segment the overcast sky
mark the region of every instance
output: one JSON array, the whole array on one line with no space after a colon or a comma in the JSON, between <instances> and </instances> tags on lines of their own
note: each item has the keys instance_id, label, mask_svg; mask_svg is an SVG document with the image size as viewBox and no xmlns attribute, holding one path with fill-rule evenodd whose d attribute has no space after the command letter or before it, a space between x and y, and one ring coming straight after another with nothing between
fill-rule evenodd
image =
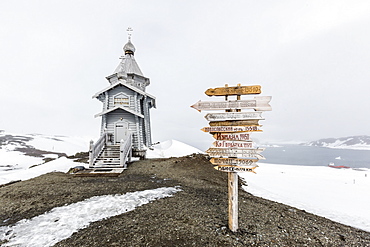
<instances>
[{"instance_id":1,"label":"overcast sky","mask_svg":"<svg viewBox=\"0 0 370 247\"><path fill-rule=\"evenodd\" d=\"M205 89L240 83L244 85L261 85L263 96L272 96L272 111L263 113L263 133L256 133L251 137L263 141L307 141L330 137L340 137L352 135L370 135L370 83L370 0L254 1L250 0L236 1L176 1L172 0L162 1L90 1L31 1L3 0L0 4L0 128L8 132L54 134L58 135L99 137L101 119L93 116L101 111L102 104L91 96L109 85L105 77L112 74L119 62L119 58L123 53L122 48L127 41L127 27L133 27L132 41L136 48L135 58L145 76L150 78L151 84L146 91L157 97L157 109L151 110L153 137L153 142L176 139L203 149L211 145L212 139L210 135L201 131L208 123L204 118L205 112L200 113L189 107L199 100L220 100L204 94Z\"/></svg>"}]
</instances>

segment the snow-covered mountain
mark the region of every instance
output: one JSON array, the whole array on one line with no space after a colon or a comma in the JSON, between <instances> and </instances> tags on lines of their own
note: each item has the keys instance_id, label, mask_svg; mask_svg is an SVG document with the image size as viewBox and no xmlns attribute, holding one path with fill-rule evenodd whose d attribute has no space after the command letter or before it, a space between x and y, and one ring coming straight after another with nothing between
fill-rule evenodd
<instances>
[{"instance_id":1,"label":"snow-covered mountain","mask_svg":"<svg viewBox=\"0 0 370 247\"><path fill-rule=\"evenodd\" d=\"M347 149L369 150L370 150L370 136L363 135L361 136L353 136L337 138L328 138L310 142L304 144L302 145L311 146L326 147L330 148Z\"/></svg>"}]
</instances>

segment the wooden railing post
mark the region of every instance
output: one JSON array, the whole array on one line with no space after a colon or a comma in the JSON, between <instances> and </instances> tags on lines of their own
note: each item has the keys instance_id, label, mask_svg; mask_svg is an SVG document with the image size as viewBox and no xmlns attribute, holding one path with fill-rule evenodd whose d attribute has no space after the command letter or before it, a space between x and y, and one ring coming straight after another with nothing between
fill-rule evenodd
<instances>
[{"instance_id":1,"label":"wooden railing post","mask_svg":"<svg viewBox=\"0 0 370 247\"><path fill-rule=\"evenodd\" d=\"M89 152L89 167L92 167L93 166L94 158L94 145L93 140L90 141Z\"/></svg>"},{"instance_id":2,"label":"wooden railing post","mask_svg":"<svg viewBox=\"0 0 370 247\"><path fill-rule=\"evenodd\" d=\"M124 151L125 140L124 142L121 138L120 145L120 166L126 168L125 156L124 152L125 150Z\"/></svg>"}]
</instances>

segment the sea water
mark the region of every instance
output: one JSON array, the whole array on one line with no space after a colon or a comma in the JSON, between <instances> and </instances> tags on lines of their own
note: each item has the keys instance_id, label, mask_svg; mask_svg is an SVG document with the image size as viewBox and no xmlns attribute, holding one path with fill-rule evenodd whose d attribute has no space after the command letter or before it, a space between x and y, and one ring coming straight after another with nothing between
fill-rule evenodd
<instances>
[{"instance_id":1,"label":"sea water","mask_svg":"<svg viewBox=\"0 0 370 247\"><path fill-rule=\"evenodd\" d=\"M258 162L270 163L294 165L321 166L326 166L330 163L334 163L334 165L340 165L347 166L353 168L370 168L370 150L361 150L341 149L337 149L321 147L297 145L280 145L276 147L268 147L261 153L267 160L261 160Z\"/></svg>"}]
</instances>

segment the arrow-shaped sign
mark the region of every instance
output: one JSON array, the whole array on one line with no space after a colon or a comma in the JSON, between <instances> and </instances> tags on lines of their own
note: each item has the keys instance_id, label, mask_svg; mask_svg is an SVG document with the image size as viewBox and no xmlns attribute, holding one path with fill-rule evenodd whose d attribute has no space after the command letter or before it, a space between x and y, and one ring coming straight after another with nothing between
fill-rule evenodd
<instances>
[{"instance_id":1,"label":"arrow-shaped sign","mask_svg":"<svg viewBox=\"0 0 370 247\"><path fill-rule=\"evenodd\" d=\"M253 142L251 141L248 142L244 141L222 141L216 140L218 141L213 142L213 144L215 147L224 148L253 148Z\"/></svg>"},{"instance_id":2,"label":"arrow-shaped sign","mask_svg":"<svg viewBox=\"0 0 370 247\"><path fill-rule=\"evenodd\" d=\"M209 122L209 125L212 126L242 126L255 125L259 125L259 120L257 119L254 119L250 120L239 120L221 121L215 121Z\"/></svg>"},{"instance_id":3,"label":"arrow-shaped sign","mask_svg":"<svg viewBox=\"0 0 370 247\"><path fill-rule=\"evenodd\" d=\"M260 125L252 125L250 126L215 126L205 127L201 129L202 131L207 132L247 132L258 132L263 131L258 128L262 126Z\"/></svg>"},{"instance_id":4,"label":"arrow-shaped sign","mask_svg":"<svg viewBox=\"0 0 370 247\"><path fill-rule=\"evenodd\" d=\"M263 113L259 111L254 111L256 112L234 112L214 113L209 113L205 115L205 118L209 121L217 121L236 120L257 119L263 119L261 115Z\"/></svg>"},{"instance_id":5,"label":"arrow-shaped sign","mask_svg":"<svg viewBox=\"0 0 370 247\"><path fill-rule=\"evenodd\" d=\"M219 166L214 166L214 169L225 172L250 172L257 173L253 170L258 166L254 167L249 167L226 165L217 165Z\"/></svg>"},{"instance_id":6,"label":"arrow-shaped sign","mask_svg":"<svg viewBox=\"0 0 370 247\"><path fill-rule=\"evenodd\" d=\"M261 86L259 85L254 85L252 86L241 86L231 87L211 88L206 90L205 93L206 95L211 96L218 96L237 95L257 94L260 94L261 92Z\"/></svg>"},{"instance_id":7,"label":"arrow-shaped sign","mask_svg":"<svg viewBox=\"0 0 370 247\"><path fill-rule=\"evenodd\" d=\"M266 159L260 153L265 149L259 148L255 149L251 149L223 148L210 148L205 152L208 154L212 157L243 157L247 158Z\"/></svg>"},{"instance_id":8,"label":"arrow-shaped sign","mask_svg":"<svg viewBox=\"0 0 370 247\"><path fill-rule=\"evenodd\" d=\"M193 105L190 107L192 107L200 112L203 110L205 111L214 110L241 109L254 109L257 111L271 111L271 107L268 103L270 102L272 97L270 96L258 96L251 100L245 100L223 101L199 101Z\"/></svg>"},{"instance_id":9,"label":"arrow-shaped sign","mask_svg":"<svg viewBox=\"0 0 370 247\"><path fill-rule=\"evenodd\" d=\"M217 165L217 164L222 165L234 165L251 166L255 166L258 159L248 159L230 158L212 158L210 161L212 164Z\"/></svg>"},{"instance_id":10,"label":"arrow-shaped sign","mask_svg":"<svg viewBox=\"0 0 370 247\"><path fill-rule=\"evenodd\" d=\"M238 141L250 141L250 134L248 133L217 133L212 136L217 140L221 140Z\"/></svg>"}]
</instances>

